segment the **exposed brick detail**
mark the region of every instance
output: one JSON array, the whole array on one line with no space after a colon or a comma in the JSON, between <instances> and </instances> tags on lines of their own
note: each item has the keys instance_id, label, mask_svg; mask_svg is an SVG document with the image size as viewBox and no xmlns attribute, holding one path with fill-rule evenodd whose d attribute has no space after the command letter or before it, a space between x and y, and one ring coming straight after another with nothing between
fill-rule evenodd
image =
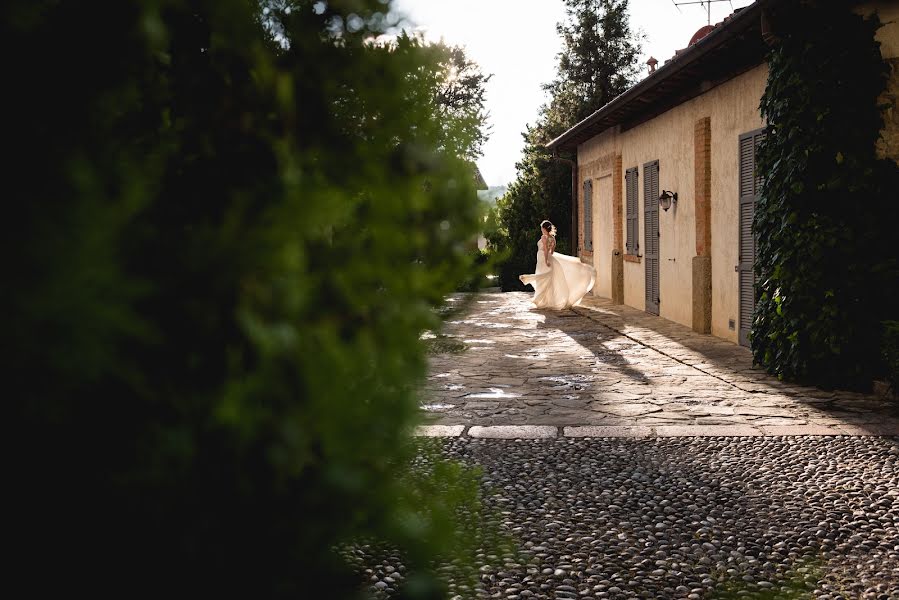
<instances>
[{"instance_id":1,"label":"exposed brick detail","mask_svg":"<svg viewBox=\"0 0 899 600\"><path fill-rule=\"evenodd\" d=\"M585 250L585 232L584 234L585 220L584 201L585 197L584 192L584 177L585 171L589 171L582 165L578 165L577 184L577 204L576 208L578 216L577 221L578 230L576 233L577 239L575 256L592 256L592 252Z\"/></svg>"},{"instance_id":2,"label":"exposed brick detail","mask_svg":"<svg viewBox=\"0 0 899 600\"><path fill-rule=\"evenodd\" d=\"M694 128L694 178L696 255L692 261L692 325L695 332L702 333L710 333L711 329L712 296L711 234L711 140L710 117L705 117L696 121Z\"/></svg>"},{"instance_id":3,"label":"exposed brick detail","mask_svg":"<svg viewBox=\"0 0 899 600\"><path fill-rule=\"evenodd\" d=\"M611 264L611 298L614 304L624 304L623 260L623 256L621 252L617 250L613 252Z\"/></svg>"},{"instance_id":4,"label":"exposed brick detail","mask_svg":"<svg viewBox=\"0 0 899 600\"><path fill-rule=\"evenodd\" d=\"M623 257L624 252L623 231L623 175L622 158L621 154L616 154L612 161L612 182L613 190L612 201L613 223L613 254L611 264L611 292L613 303L624 304Z\"/></svg>"},{"instance_id":5,"label":"exposed brick detail","mask_svg":"<svg viewBox=\"0 0 899 600\"><path fill-rule=\"evenodd\" d=\"M613 251L623 252L623 233L622 212L623 202L622 198L623 190L623 181L622 158L620 154L614 157L612 173L613 197L613 229L614 233L613 240Z\"/></svg>"},{"instance_id":6,"label":"exposed brick detail","mask_svg":"<svg viewBox=\"0 0 899 600\"><path fill-rule=\"evenodd\" d=\"M692 258L692 327L695 332L706 334L711 333L711 313L712 307L711 292L712 286L711 275L712 265L710 256L697 256Z\"/></svg>"},{"instance_id":7,"label":"exposed brick detail","mask_svg":"<svg viewBox=\"0 0 899 600\"><path fill-rule=\"evenodd\" d=\"M694 194L695 202L696 256L709 256L711 249L711 144L710 117L705 117L696 121L694 128L694 175L695 189Z\"/></svg>"},{"instance_id":8,"label":"exposed brick detail","mask_svg":"<svg viewBox=\"0 0 899 600\"><path fill-rule=\"evenodd\" d=\"M578 207L577 205L578 217L578 230L577 234L578 238L577 245L578 251L577 256L591 258L592 256L592 251L585 248L585 209L584 205L585 199L584 189L585 181L593 178L591 173L592 169L586 166L579 166L578 173L577 187Z\"/></svg>"}]
</instances>

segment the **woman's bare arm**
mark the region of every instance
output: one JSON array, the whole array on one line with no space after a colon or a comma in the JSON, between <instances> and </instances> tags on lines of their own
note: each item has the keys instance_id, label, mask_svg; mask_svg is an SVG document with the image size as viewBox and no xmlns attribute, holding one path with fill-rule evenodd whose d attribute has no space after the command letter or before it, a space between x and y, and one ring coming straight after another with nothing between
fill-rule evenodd
<instances>
[{"instance_id":1,"label":"woman's bare arm","mask_svg":"<svg viewBox=\"0 0 899 600\"><path fill-rule=\"evenodd\" d=\"M543 245L545 262L547 266L551 266L550 263L549 257L551 253L550 248L549 248L551 236L545 235L544 233L543 239L544 243Z\"/></svg>"}]
</instances>

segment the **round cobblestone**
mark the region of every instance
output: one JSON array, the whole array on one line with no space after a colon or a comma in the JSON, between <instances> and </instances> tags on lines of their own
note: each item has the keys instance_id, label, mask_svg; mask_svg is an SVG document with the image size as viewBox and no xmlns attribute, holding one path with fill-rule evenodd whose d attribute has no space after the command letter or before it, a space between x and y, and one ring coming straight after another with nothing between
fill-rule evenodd
<instances>
[{"instance_id":1,"label":"round cobblestone","mask_svg":"<svg viewBox=\"0 0 899 600\"><path fill-rule=\"evenodd\" d=\"M507 440L458 438L440 441L446 455L483 468L483 496L503 528L517 540L520 554L498 557L479 556L479 587L471 590L453 583L451 597L467 598L794 598L797 589L814 598L899 599L899 438L857 437L766 437L758 438L708 438ZM389 597L399 587L387 579L388 569L383 565L370 571L379 597Z\"/></svg>"}]
</instances>

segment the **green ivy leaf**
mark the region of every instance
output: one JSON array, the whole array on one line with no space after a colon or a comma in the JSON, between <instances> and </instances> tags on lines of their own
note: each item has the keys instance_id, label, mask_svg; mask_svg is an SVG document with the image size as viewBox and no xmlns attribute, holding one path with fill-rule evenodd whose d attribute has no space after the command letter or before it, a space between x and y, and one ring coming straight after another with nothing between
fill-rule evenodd
<instances>
[{"instance_id":1,"label":"green ivy leaf","mask_svg":"<svg viewBox=\"0 0 899 600\"><path fill-rule=\"evenodd\" d=\"M885 87L889 66L882 60L875 36L880 21L853 13L844 3L817 3L783 8L785 18L803 24L768 55L768 83L759 107L767 124L767 135L758 152L758 170L766 175L755 216L758 251L755 272L766 281L760 286L750 341L755 360L780 378L852 386L868 384L879 364L877 322L897 313L881 299L899 293L899 265L883 257L896 219L889 191L899 187L899 171L893 161L877 161L873 148L883 122L876 101ZM808 56L826 69L808 70ZM844 41L838 48L832 42L836 37ZM874 250L880 240L885 241L882 250ZM821 72L834 74L823 78Z\"/></svg>"}]
</instances>

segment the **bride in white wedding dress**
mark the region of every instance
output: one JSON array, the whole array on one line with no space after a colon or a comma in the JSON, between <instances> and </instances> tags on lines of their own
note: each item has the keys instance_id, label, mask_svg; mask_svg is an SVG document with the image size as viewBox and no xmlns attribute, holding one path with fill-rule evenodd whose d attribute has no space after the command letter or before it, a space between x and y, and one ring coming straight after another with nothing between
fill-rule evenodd
<instances>
[{"instance_id":1,"label":"bride in white wedding dress","mask_svg":"<svg viewBox=\"0 0 899 600\"><path fill-rule=\"evenodd\" d=\"M538 308L564 309L578 304L586 293L592 289L595 279L595 269L591 266L581 262L579 258L555 252L555 241L556 229L550 221L545 220L540 224L542 236L538 242L536 273L518 276L523 283L532 285L535 291L532 302Z\"/></svg>"}]
</instances>

